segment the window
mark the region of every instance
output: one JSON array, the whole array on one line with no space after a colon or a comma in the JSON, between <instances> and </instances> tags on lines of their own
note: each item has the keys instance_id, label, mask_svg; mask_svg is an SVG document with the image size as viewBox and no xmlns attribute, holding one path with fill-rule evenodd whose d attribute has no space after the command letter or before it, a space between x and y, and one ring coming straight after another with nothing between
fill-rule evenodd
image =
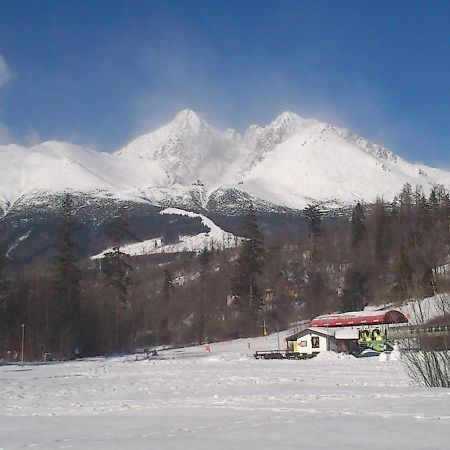
<instances>
[{"instance_id":1,"label":"window","mask_svg":"<svg viewBox=\"0 0 450 450\"><path fill-rule=\"evenodd\" d=\"M313 336L312 338L311 336L311 340L312 348L319 348L320 346L320 338L316 336Z\"/></svg>"},{"instance_id":2,"label":"window","mask_svg":"<svg viewBox=\"0 0 450 450\"><path fill-rule=\"evenodd\" d=\"M300 340L299 346L302 347L307 347L307 342L306 340L302 340L301 342Z\"/></svg>"}]
</instances>

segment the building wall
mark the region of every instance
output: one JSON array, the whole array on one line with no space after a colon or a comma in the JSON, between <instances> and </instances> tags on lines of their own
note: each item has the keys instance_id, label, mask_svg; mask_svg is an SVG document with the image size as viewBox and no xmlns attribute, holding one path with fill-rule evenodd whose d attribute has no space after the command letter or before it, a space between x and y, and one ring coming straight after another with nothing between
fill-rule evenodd
<instances>
[{"instance_id":1,"label":"building wall","mask_svg":"<svg viewBox=\"0 0 450 450\"><path fill-rule=\"evenodd\" d=\"M333 337L328 337L328 346L327 343L327 338L324 336L312 333L309 333L297 339L296 346L294 344L294 352L297 346L297 352L304 354L310 354L329 350L335 350L335 343ZM319 338L319 348L313 348L312 345L313 338ZM304 344L301 343L306 343L306 345Z\"/></svg>"}]
</instances>

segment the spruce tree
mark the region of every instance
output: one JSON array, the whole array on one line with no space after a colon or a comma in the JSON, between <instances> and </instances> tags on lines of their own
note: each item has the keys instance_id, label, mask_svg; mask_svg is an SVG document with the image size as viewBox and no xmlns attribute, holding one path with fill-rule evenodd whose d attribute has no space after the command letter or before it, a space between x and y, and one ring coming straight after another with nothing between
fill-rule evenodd
<instances>
[{"instance_id":1,"label":"spruce tree","mask_svg":"<svg viewBox=\"0 0 450 450\"><path fill-rule=\"evenodd\" d=\"M363 206L358 202L355 206L352 213L352 218L351 222L352 226L352 242L354 246L358 245L363 238L365 233L365 215Z\"/></svg>"},{"instance_id":2,"label":"spruce tree","mask_svg":"<svg viewBox=\"0 0 450 450\"><path fill-rule=\"evenodd\" d=\"M312 239L318 236L323 232L320 226L322 222L322 212L317 204L310 204L303 210L303 214L306 220L308 225L309 235Z\"/></svg>"},{"instance_id":3,"label":"spruce tree","mask_svg":"<svg viewBox=\"0 0 450 450\"><path fill-rule=\"evenodd\" d=\"M243 235L245 239L242 244L240 253L235 265L234 276L234 294L239 297L241 309L249 311L253 316L263 308L263 299L258 286L258 277L262 274L264 263L264 254L263 238L258 226L255 211L251 208L244 220Z\"/></svg>"},{"instance_id":4,"label":"spruce tree","mask_svg":"<svg viewBox=\"0 0 450 450\"><path fill-rule=\"evenodd\" d=\"M130 263L131 256L121 251L121 247L118 245L114 245L111 251L104 254L102 265L102 270L106 280L106 284L113 287L115 291L117 301L123 308L127 308L129 305L129 287L132 282L130 273L133 269Z\"/></svg>"},{"instance_id":5,"label":"spruce tree","mask_svg":"<svg viewBox=\"0 0 450 450\"><path fill-rule=\"evenodd\" d=\"M374 262L377 270L380 274L385 272L387 268L387 263L389 256L388 228L389 222L389 216L383 199L377 198L376 202L371 212L371 217L374 224L374 228L372 236L374 247Z\"/></svg>"},{"instance_id":6,"label":"spruce tree","mask_svg":"<svg viewBox=\"0 0 450 450\"><path fill-rule=\"evenodd\" d=\"M416 248L422 247L424 237L427 232L428 225L428 221L430 214L430 206L427 200L421 187L416 187L414 194L413 211L414 212L413 219L412 234L413 232L413 241Z\"/></svg>"},{"instance_id":7,"label":"spruce tree","mask_svg":"<svg viewBox=\"0 0 450 450\"><path fill-rule=\"evenodd\" d=\"M414 235L412 214L413 198L412 188L410 184L406 183L403 187L401 192L399 196L400 206L400 213L399 217L402 228L402 238L408 241L408 245L412 243L413 235Z\"/></svg>"},{"instance_id":8,"label":"spruce tree","mask_svg":"<svg viewBox=\"0 0 450 450\"><path fill-rule=\"evenodd\" d=\"M53 328L55 332L54 336L57 340L54 344L59 350L62 356L71 356L73 351L77 345L79 339L80 323L80 299L81 295L80 286L80 272L76 264L76 257L74 237L76 229L74 218L74 203L71 195L67 194L64 198L62 204L61 218L57 230L57 238L56 253L53 264L55 304L55 312Z\"/></svg>"},{"instance_id":9,"label":"spruce tree","mask_svg":"<svg viewBox=\"0 0 450 450\"><path fill-rule=\"evenodd\" d=\"M9 344L11 334L12 334L14 326L12 321L11 306L11 285L5 273L7 260L3 243L3 225L0 221L0 354L2 354Z\"/></svg>"},{"instance_id":10,"label":"spruce tree","mask_svg":"<svg viewBox=\"0 0 450 450\"><path fill-rule=\"evenodd\" d=\"M119 209L116 213L108 228L108 234L112 241L113 245L111 251L105 253L102 262L102 270L106 279L106 284L112 286L115 291L117 303L124 308L129 307L129 287L132 282L130 273L134 270L130 263L131 259L130 255L120 251L126 239L131 234L126 219L124 209Z\"/></svg>"},{"instance_id":11,"label":"spruce tree","mask_svg":"<svg viewBox=\"0 0 450 450\"><path fill-rule=\"evenodd\" d=\"M120 350L129 349L132 344L132 337L133 331L126 326L126 310L130 308L131 304L129 300L129 290L132 283L131 274L133 270L130 254L124 253L121 249L127 237L131 235L125 215L125 211L120 208L116 213L108 228L108 232L113 244L111 251L105 253L102 262L102 270L106 285L112 288L113 294L111 301L112 305L113 320L111 332L113 340L112 345L115 351Z\"/></svg>"},{"instance_id":12,"label":"spruce tree","mask_svg":"<svg viewBox=\"0 0 450 450\"><path fill-rule=\"evenodd\" d=\"M199 309L196 315L197 329L197 338L199 345L203 342L205 338L205 327L208 319L208 315L207 313L208 309L207 305L208 301L207 296L207 281L210 263L211 261L211 253L205 246L203 250L198 256L198 260L200 264L200 272L201 292L200 296Z\"/></svg>"},{"instance_id":13,"label":"spruce tree","mask_svg":"<svg viewBox=\"0 0 450 450\"><path fill-rule=\"evenodd\" d=\"M437 187L435 185L431 190L428 201L428 203L430 206L431 211L433 214L434 215L436 214L439 208L439 203L437 191Z\"/></svg>"}]
</instances>

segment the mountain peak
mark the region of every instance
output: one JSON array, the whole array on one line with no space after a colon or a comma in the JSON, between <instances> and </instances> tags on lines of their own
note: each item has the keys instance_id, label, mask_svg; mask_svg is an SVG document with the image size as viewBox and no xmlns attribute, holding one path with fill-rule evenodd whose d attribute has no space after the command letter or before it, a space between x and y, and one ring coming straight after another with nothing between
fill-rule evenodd
<instances>
[{"instance_id":1,"label":"mountain peak","mask_svg":"<svg viewBox=\"0 0 450 450\"><path fill-rule=\"evenodd\" d=\"M263 128L256 125L251 125L244 136L247 146L252 149L259 149L257 159L259 160L264 153L271 150L277 145L283 142L304 127L305 124L310 124L313 119L305 119L297 114L290 111L285 111L275 118L273 121Z\"/></svg>"},{"instance_id":2,"label":"mountain peak","mask_svg":"<svg viewBox=\"0 0 450 450\"><path fill-rule=\"evenodd\" d=\"M190 109L185 109L177 113L171 124L178 126L193 128L198 128L202 126L208 126L205 120L199 116L196 112Z\"/></svg>"},{"instance_id":3,"label":"mountain peak","mask_svg":"<svg viewBox=\"0 0 450 450\"><path fill-rule=\"evenodd\" d=\"M199 117L197 113L191 109L189 107L178 112L175 117L175 120L180 120L195 119L199 119Z\"/></svg>"},{"instance_id":4,"label":"mountain peak","mask_svg":"<svg viewBox=\"0 0 450 450\"><path fill-rule=\"evenodd\" d=\"M275 118L275 120L271 123L298 123L303 121L304 120L302 117L295 113L290 111L285 111Z\"/></svg>"}]
</instances>

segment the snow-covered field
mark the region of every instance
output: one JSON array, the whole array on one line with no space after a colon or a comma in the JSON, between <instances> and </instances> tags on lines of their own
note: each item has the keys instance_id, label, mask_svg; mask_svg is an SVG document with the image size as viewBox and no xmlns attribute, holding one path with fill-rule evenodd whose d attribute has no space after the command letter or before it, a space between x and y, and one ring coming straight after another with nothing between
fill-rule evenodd
<instances>
[{"instance_id":1,"label":"snow-covered field","mask_svg":"<svg viewBox=\"0 0 450 450\"><path fill-rule=\"evenodd\" d=\"M309 361L272 361L256 360L251 357L253 351L277 347L276 336L211 345L211 353L207 353L204 346L160 352L161 360L135 361L133 357L104 359L100 358L36 366L0 366L0 449L34 448L39 449L165 449L169 450L238 449L423 449L438 450L450 448L450 390L412 387L404 372L401 361L380 361L377 357L356 359L349 356L324 353Z\"/></svg>"}]
</instances>

